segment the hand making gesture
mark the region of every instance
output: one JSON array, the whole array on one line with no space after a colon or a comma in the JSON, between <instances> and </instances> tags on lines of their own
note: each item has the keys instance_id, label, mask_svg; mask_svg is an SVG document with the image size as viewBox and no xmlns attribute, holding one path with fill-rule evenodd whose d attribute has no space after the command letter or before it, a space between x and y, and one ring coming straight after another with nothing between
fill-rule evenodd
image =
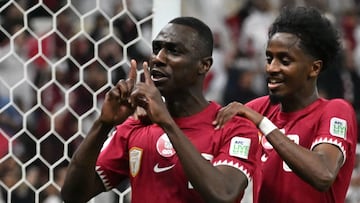
<instances>
[{"instance_id":1,"label":"hand making gesture","mask_svg":"<svg viewBox=\"0 0 360 203\"><path fill-rule=\"evenodd\" d=\"M133 90L131 94L131 102L133 106L139 106L145 109L147 115L153 123L157 123L160 124L165 121L168 121L171 117L170 113L169 113L165 103L163 100L159 91L152 80L148 67L148 63L144 61L143 65L144 75L144 82L140 82L135 85Z\"/></svg>"},{"instance_id":2,"label":"hand making gesture","mask_svg":"<svg viewBox=\"0 0 360 203\"><path fill-rule=\"evenodd\" d=\"M118 83L108 92L107 92L101 112L100 120L104 123L108 124L113 126L121 123L127 119L135 110L135 106L131 105L130 100L130 95L134 87L136 81L137 73L137 63L135 60L131 60L130 71L126 80L123 79L118 81Z\"/></svg>"}]
</instances>

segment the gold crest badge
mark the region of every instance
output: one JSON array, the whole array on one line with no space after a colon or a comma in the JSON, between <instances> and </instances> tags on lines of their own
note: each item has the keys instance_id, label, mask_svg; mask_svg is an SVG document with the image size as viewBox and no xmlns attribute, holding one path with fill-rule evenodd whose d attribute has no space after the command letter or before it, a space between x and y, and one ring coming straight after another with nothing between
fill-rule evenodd
<instances>
[{"instance_id":1,"label":"gold crest badge","mask_svg":"<svg viewBox=\"0 0 360 203\"><path fill-rule=\"evenodd\" d=\"M134 177L138 174L138 173L140 169L141 164L141 160L143 151L143 149L135 147L132 147L129 151L129 160L130 172L133 178Z\"/></svg>"}]
</instances>

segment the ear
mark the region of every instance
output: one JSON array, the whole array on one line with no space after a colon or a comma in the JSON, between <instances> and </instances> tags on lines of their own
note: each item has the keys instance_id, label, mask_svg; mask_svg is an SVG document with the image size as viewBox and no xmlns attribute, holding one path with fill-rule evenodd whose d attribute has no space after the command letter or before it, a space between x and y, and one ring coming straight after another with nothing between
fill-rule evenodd
<instances>
[{"instance_id":1,"label":"ear","mask_svg":"<svg viewBox=\"0 0 360 203\"><path fill-rule=\"evenodd\" d=\"M321 60L317 60L313 61L313 62L309 76L312 77L317 77L320 73L323 67L323 61Z\"/></svg>"},{"instance_id":2,"label":"ear","mask_svg":"<svg viewBox=\"0 0 360 203\"><path fill-rule=\"evenodd\" d=\"M212 57L206 57L202 59L201 58L200 63L199 74L205 74L209 71L211 66L213 62L213 61Z\"/></svg>"}]
</instances>

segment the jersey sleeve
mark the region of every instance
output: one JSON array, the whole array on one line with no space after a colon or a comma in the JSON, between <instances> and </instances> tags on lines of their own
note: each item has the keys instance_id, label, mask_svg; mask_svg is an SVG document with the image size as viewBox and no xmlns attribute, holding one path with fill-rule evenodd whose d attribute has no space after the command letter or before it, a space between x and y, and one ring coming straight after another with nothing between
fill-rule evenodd
<instances>
[{"instance_id":1,"label":"jersey sleeve","mask_svg":"<svg viewBox=\"0 0 360 203\"><path fill-rule=\"evenodd\" d=\"M332 144L338 147L342 151L344 158L343 164L350 153L352 154L356 144L357 128L355 113L351 105L345 101L341 99L334 99L329 102L325 108L319 122L319 128L318 133L315 139L312 144L311 149L312 149L319 144L323 143L327 143Z\"/></svg>"},{"instance_id":2,"label":"jersey sleeve","mask_svg":"<svg viewBox=\"0 0 360 203\"><path fill-rule=\"evenodd\" d=\"M221 132L223 137L220 146L219 154L216 155L213 160L213 166L224 165L231 166L236 168L242 172L248 178L248 182L250 182L255 171L258 153L260 147L259 142L258 130L254 124L247 120L241 117L235 117L230 122L226 124Z\"/></svg>"},{"instance_id":3,"label":"jersey sleeve","mask_svg":"<svg viewBox=\"0 0 360 203\"><path fill-rule=\"evenodd\" d=\"M127 129L129 126L123 125L117 127L113 133L104 144L102 149L97 160L96 166L96 170L104 185L107 191L117 186L124 178L128 177L129 168L129 164L127 144Z\"/></svg>"}]
</instances>

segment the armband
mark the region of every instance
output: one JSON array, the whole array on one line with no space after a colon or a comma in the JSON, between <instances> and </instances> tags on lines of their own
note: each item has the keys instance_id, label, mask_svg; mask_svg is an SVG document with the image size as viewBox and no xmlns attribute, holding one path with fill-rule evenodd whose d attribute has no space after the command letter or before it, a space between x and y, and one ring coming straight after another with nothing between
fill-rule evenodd
<instances>
[{"instance_id":1,"label":"armband","mask_svg":"<svg viewBox=\"0 0 360 203\"><path fill-rule=\"evenodd\" d=\"M278 128L268 119L268 118L264 116L260 123L258 127L265 137L274 130Z\"/></svg>"}]
</instances>

